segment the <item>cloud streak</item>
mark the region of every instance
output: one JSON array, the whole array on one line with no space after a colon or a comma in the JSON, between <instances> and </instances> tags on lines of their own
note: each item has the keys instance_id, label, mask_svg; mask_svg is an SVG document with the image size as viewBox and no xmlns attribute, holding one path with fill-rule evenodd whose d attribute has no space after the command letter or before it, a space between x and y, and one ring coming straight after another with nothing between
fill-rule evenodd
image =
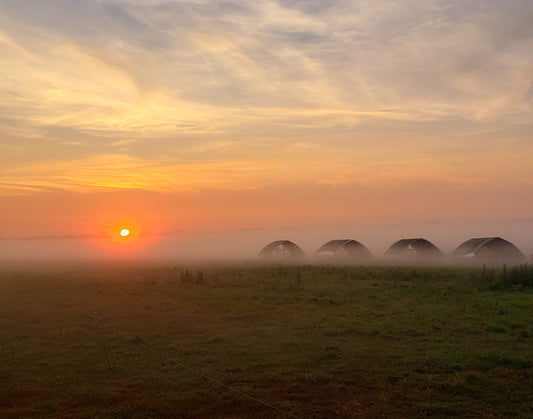
<instances>
[{"instance_id":1,"label":"cloud streak","mask_svg":"<svg viewBox=\"0 0 533 419\"><path fill-rule=\"evenodd\" d=\"M419 175L459 183L493 181L517 185L532 174L523 156L531 152L533 56L533 5L528 0L473 2L452 1L330 1L265 0L249 3L233 1L83 0L0 0L0 126L2 133L0 160L3 192L36 187L81 190L101 188L181 189L188 183L177 178L196 179L193 188L247 189L268 183L367 183L408 182ZM355 167L375 170L370 181ZM501 176L497 179L490 174L496 166Z\"/></svg>"}]
</instances>

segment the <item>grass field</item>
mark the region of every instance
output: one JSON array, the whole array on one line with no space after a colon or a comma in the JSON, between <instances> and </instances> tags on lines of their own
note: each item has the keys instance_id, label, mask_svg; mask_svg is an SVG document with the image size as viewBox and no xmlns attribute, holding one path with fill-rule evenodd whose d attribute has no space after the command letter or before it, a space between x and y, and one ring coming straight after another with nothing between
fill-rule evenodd
<instances>
[{"instance_id":1,"label":"grass field","mask_svg":"<svg viewBox=\"0 0 533 419\"><path fill-rule=\"evenodd\" d=\"M0 270L0 417L100 417L105 418L178 417L271 418L390 417L533 417L533 288L526 283L509 283L508 274L476 268L351 267L319 266L134 266L111 264L67 266L7 268Z\"/></svg>"}]
</instances>

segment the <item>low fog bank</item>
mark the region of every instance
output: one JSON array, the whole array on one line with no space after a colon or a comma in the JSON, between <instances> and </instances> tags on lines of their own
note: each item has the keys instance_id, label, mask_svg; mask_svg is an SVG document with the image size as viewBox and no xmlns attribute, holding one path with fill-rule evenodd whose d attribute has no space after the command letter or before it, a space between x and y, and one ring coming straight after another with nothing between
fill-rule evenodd
<instances>
[{"instance_id":1,"label":"low fog bank","mask_svg":"<svg viewBox=\"0 0 533 419\"><path fill-rule=\"evenodd\" d=\"M499 236L511 242L521 250L529 262L533 249L533 220L518 221L445 223L357 225L350 226L308 227L286 229L257 229L225 230L205 232L184 232L168 234L146 234L131 242L124 243L103 237L32 238L24 239L0 238L0 262L4 264L10 261L38 261L114 260L148 262L169 262L182 263L257 261L260 250L269 243L276 240L290 240L299 245L308 257L301 262L312 262L315 251L327 241L335 239L355 239L367 247L374 256L376 262L380 262L385 251L395 242L403 238L425 238L437 246L445 256L443 264L449 263L449 257L456 247L469 238Z\"/></svg>"}]
</instances>

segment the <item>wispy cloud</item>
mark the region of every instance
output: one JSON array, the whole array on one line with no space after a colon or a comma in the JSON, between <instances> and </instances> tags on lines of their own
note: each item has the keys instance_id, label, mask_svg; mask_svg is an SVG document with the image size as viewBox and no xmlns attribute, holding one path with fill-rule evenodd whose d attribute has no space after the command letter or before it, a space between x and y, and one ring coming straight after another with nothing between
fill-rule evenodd
<instances>
[{"instance_id":1,"label":"wispy cloud","mask_svg":"<svg viewBox=\"0 0 533 419\"><path fill-rule=\"evenodd\" d=\"M148 0L0 0L0 128L2 132L0 162L10 173L2 172L4 184L25 184L39 175L43 187L109 187L159 188L164 184L182 184L174 179L212 172L204 187L248 187L262 178L278 182L302 180L297 170L282 170L284 164L308 171L311 181L363 177L356 171L345 171L350 164L376 168L401 180L406 168L394 161L429 162L425 168L440 167L434 176L458 178L472 172L490 177L490 167L499 164L504 172L522 176L529 175L524 156L532 126L533 34L533 3L527 0L474 2L434 0L430 1L263 0L255 2L204 0L184 1ZM484 131L485 137L465 140L466 132ZM497 163L501 148L508 150L506 162ZM306 168L315 167L323 157L323 172ZM58 173L74 173L78 164L83 177ZM479 159L475 149L489 150ZM507 135L495 132L505 124ZM272 176L275 167L284 175ZM441 154L427 156L437 148Z\"/></svg>"}]
</instances>

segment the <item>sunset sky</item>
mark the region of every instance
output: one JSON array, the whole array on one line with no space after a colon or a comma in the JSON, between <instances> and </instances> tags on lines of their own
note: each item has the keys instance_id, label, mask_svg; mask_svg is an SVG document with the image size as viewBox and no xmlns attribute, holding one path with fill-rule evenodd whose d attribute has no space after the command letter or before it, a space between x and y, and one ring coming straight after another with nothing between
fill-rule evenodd
<instances>
[{"instance_id":1,"label":"sunset sky","mask_svg":"<svg viewBox=\"0 0 533 419\"><path fill-rule=\"evenodd\" d=\"M235 1L197 0L0 0L0 237L79 234L105 234L109 226L127 220L148 233L180 230L273 229L384 223L442 223L523 221L531 227L533 200L533 2L529 0L442 1L418 0L279 0Z\"/></svg>"}]
</instances>

